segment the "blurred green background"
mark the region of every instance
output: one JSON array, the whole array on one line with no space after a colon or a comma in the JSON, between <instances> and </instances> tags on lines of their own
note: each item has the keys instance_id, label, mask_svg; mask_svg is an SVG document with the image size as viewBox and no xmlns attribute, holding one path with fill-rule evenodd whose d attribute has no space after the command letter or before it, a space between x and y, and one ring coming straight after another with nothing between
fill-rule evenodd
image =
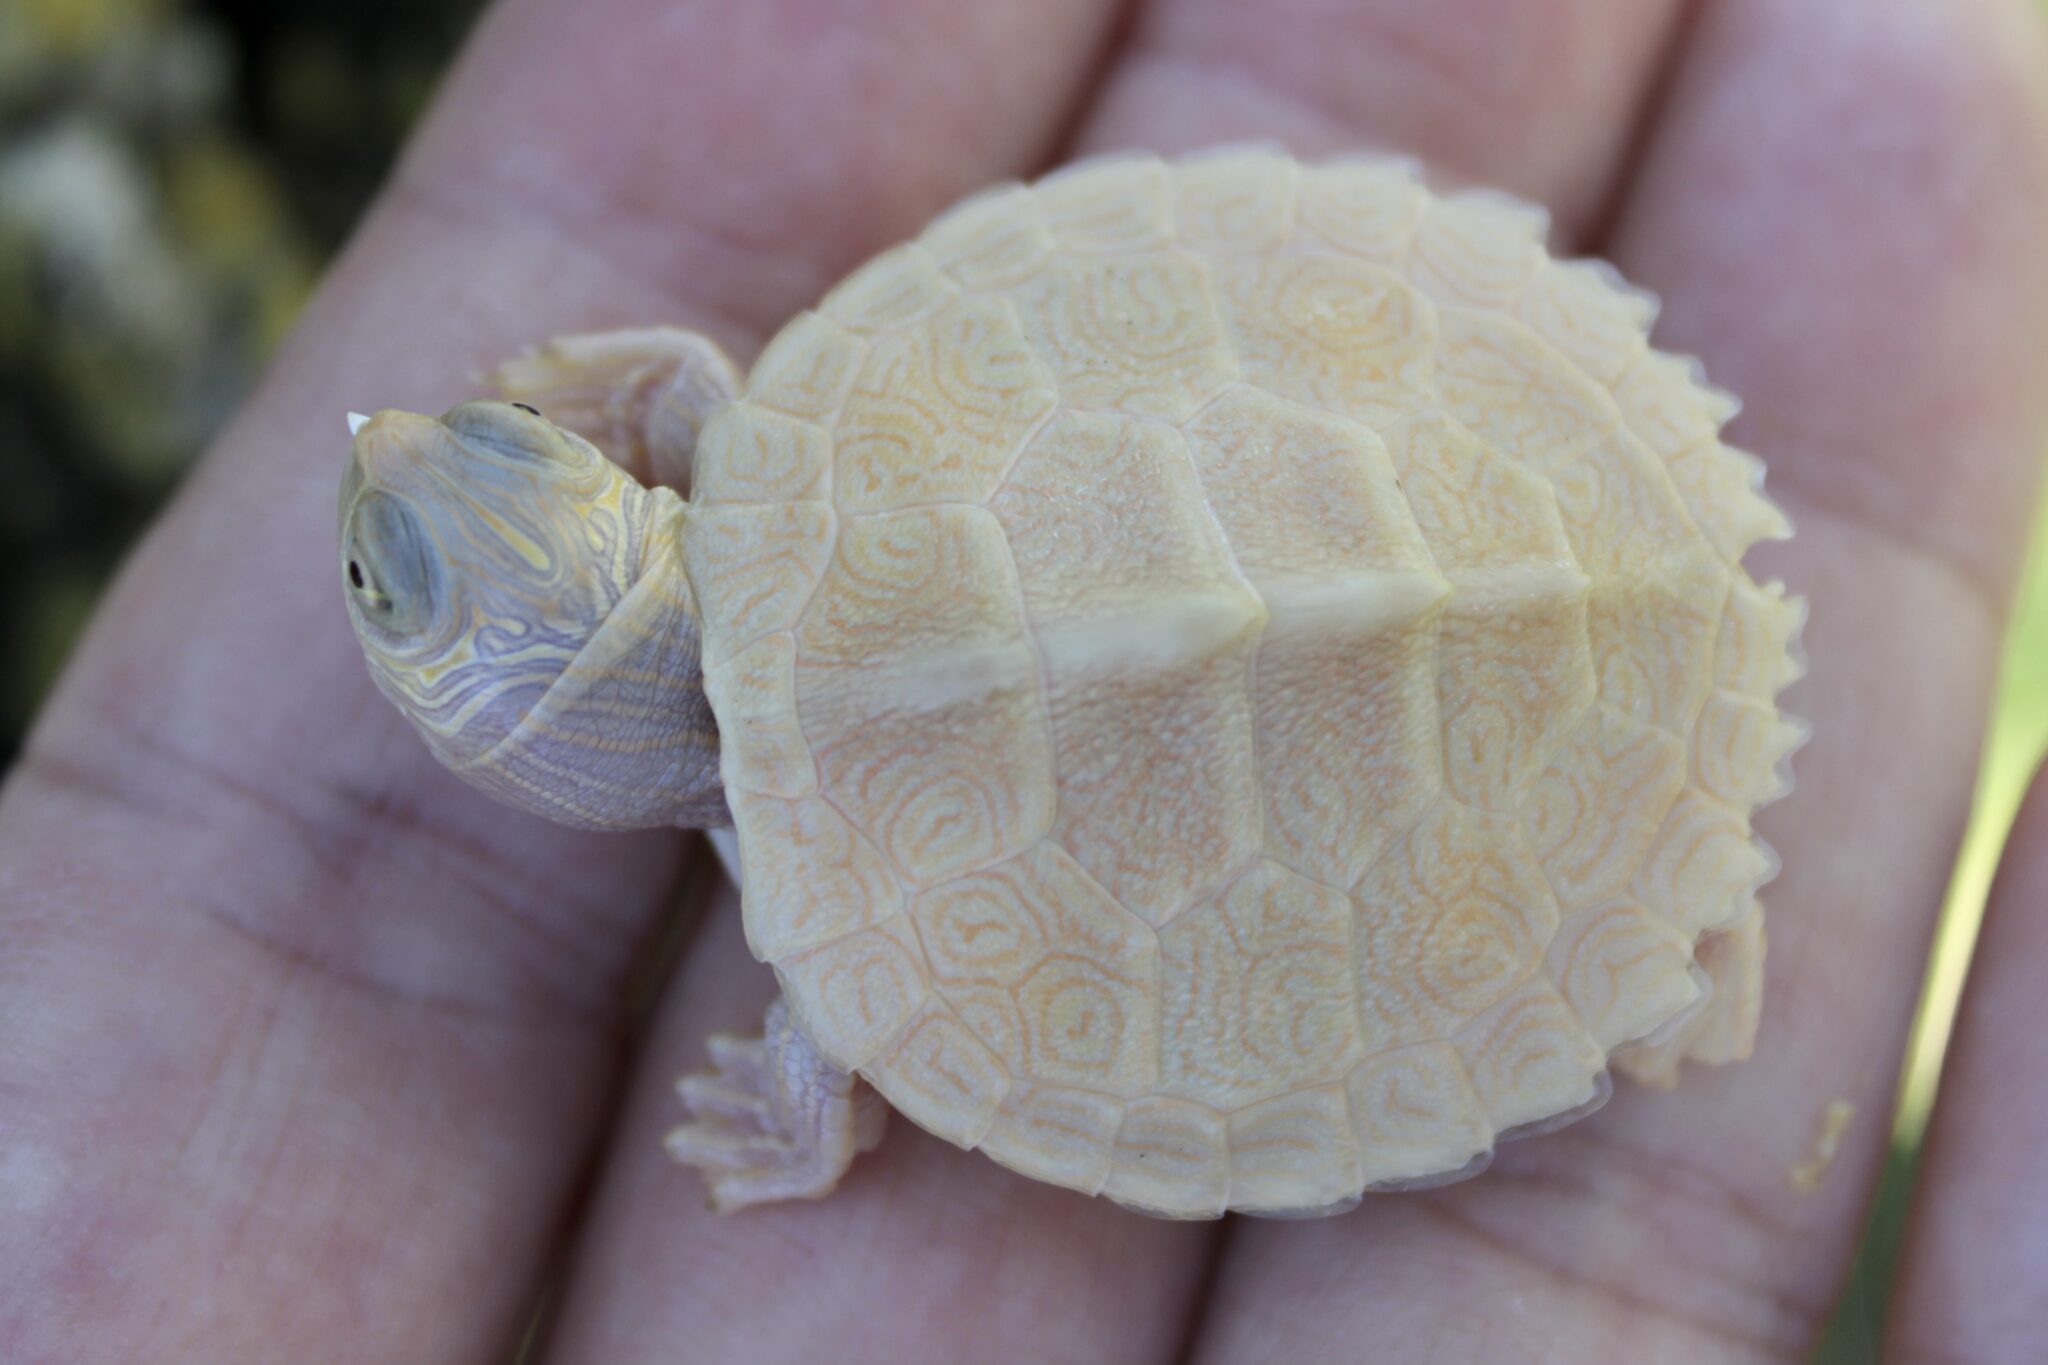
<instances>
[{"instance_id":1,"label":"blurred green background","mask_svg":"<svg viewBox=\"0 0 2048 1365\"><path fill-rule=\"evenodd\" d=\"M208 436L236 404L376 185L481 0L0 0L0 771L118 559ZM1973 824L1956 874L1900 1090L1894 1153L1853 1284L1818 1358L1827 1365L1876 1361L1885 1287L1901 1233L1912 1168L1991 873L2026 780L2048 743L2048 564L2038 540L2005 663Z\"/></svg>"},{"instance_id":2,"label":"blurred green background","mask_svg":"<svg viewBox=\"0 0 2048 1365\"><path fill-rule=\"evenodd\" d=\"M480 2L472 0L0 0L0 662L0 770L111 568L207 437L239 401L327 259L357 217Z\"/></svg>"}]
</instances>

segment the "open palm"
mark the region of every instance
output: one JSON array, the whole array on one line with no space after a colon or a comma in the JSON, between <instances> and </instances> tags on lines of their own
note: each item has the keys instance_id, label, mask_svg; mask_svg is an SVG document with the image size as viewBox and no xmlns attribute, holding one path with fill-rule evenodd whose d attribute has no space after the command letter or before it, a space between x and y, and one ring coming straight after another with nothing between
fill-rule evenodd
<instances>
[{"instance_id":1,"label":"open palm","mask_svg":"<svg viewBox=\"0 0 2048 1365\"><path fill-rule=\"evenodd\" d=\"M2048 346L2048 48L2023 0L864 0L505 0L492 12L390 187L263 388L128 569L0 800L0 1360L500 1362L553 1274L564 1285L543 1361L1741 1361L1798 1359L1832 1306L1880 1162L1895 1068L1970 783L2048 406L2037 372ZM1275 137L1303 156L1369 145L1419 153L1442 178L1499 184L1552 206L1558 247L1606 255L1667 302L1657 336L1750 401L1732 436L1764 454L1801 537L1755 559L1812 600L1811 675L1785 701L1816 724L1795 795L1761 822L1783 856L1759 1058L1660 1094L1631 1090L1566 1134L1513 1147L1482 1180L1312 1223L1156 1221L1017 1177L900 1124L831 1199L714 1220L658 1140L708 1029L750 1025L773 984L743 953L736 901L692 840L575 835L489 804L441 772L367 682L333 582L334 493L349 406L442 407L471 394L477 368L548 333L671 320L712 333L742 358L849 267L969 190L1087 150ZM1937 1126L1892 1344L1900 1361L2032 1359L2048 1316L2048 1069L2028 1063L2043 1026L2048 920L2026 916L2048 884L2048 804L2022 825ZM629 986L660 940L679 881L704 912L651 1015L628 1009ZM1833 1169L1789 1181L1837 1101L1854 1107Z\"/></svg>"}]
</instances>

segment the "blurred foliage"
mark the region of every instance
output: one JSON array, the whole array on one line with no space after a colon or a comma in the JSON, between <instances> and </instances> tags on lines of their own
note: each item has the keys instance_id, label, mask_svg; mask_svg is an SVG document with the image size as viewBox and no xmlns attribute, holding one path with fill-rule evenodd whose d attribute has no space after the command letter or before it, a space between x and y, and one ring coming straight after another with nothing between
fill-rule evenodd
<instances>
[{"instance_id":1,"label":"blurred foliage","mask_svg":"<svg viewBox=\"0 0 2048 1365\"><path fill-rule=\"evenodd\" d=\"M327 258L360 214L480 0L0 0L0 772L117 559L209 435L241 399ZM1900 1104L1897 1143L1856 1277L1820 1358L1829 1365L1874 1362L1917 1149L1990 876L2025 782L2048 742L2048 559L2036 555L2015 623L1975 815L1934 956Z\"/></svg>"},{"instance_id":2,"label":"blurred foliage","mask_svg":"<svg viewBox=\"0 0 2048 1365\"><path fill-rule=\"evenodd\" d=\"M361 212L478 3L471 0L84 0L0 0L0 661L0 769L14 750L31 709L66 655L108 572L204 442L245 394L329 255Z\"/></svg>"},{"instance_id":3,"label":"blurred foliage","mask_svg":"<svg viewBox=\"0 0 2048 1365\"><path fill-rule=\"evenodd\" d=\"M1886 1295L1904 1238L1920 1143L1934 1103L1943 1060L1995 871L2029 780L2048 751L2048 499L2034 527L2033 548L2010 625L1973 811L1936 935L1900 1084L1892 1151L1848 1291L1817 1359L1817 1365L1866 1365L1879 1359Z\"/></svg>"}]
</instances>

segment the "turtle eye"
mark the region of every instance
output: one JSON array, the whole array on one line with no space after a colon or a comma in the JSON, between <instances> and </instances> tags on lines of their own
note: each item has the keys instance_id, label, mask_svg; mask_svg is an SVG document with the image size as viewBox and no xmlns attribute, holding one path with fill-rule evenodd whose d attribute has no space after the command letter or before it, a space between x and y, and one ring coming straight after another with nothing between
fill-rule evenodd
<instances>
[{"instance_id":1,"label":"turtle eye","mask_svg":"<svg viewBox=\"0 0 2048 1365\"><path fill-rule=\"evenodd\" d=\"M557 439L536 408L524 403L500 402L476 402L462 405L452 410L442 419L445 426L463 440L504 458L525 463L545 462L555 458Z\"/></svg>"},{"instance_id":2,"label":"turtle eye","mask_svg":"<svg viewBox=\"0 0 2048 1365\"><path fill-rule=\"evenodd\" d=\"M399 499L374 491L358 500L345 539L345 578L350 596L366 619L395 634L410 635L421 631L433 618L444 587L440 556L412 509Z\"/></svg>"}]
</instances>

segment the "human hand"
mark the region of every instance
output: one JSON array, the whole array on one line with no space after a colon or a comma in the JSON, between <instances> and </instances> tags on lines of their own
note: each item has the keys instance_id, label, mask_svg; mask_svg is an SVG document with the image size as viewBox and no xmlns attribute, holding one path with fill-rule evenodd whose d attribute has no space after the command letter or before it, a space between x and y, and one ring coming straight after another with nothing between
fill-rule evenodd
<instances>
[{"instance_id":1,"label":"human hand","mask_svg":"<svg viewBox=\"0 0 2048 1365\"><path fill-rule=\"evenodd\" d=\"M2048 408L2034 368L2048 351L2048 48L2021 0L1150 0L1125 19L1111 0L862 3L504 0L483 27L394 181L256 397L132 563L0 798L0 1358L36 1365L107 1360L442 1362L504 1360L549 1274L565 1272L546 1361L735 1360L1780 1360L1807 1350L1845 1273L1884 1146L1892 1080L1970 784ZM548 333L666 320L704 329L743 358L850 266L967 191L1075 152L1140 144L1166 150L1256 135L1305 154L1381 145L1551 204L1561 248L1605 255L1667 301L1657 337L1749 400L1733 438L1763 453L1801 537L1752 561L1812 599L1811 676L1784 700L1816 725L1795 796L1761 820L1787 867L1770 891L1772 955L1758 1058L1657 1094L1625 1088L1595 1120L1507 1150L1483 1179L1312 1223L1167 1224L1024 1180L900 1124L828 1201L711 1219L697 1180L661 1155L672 1077L698 1063L704 1033L755 1021L773 983L744 957L734 893L719 886L645 1032L631 1029L624 991L697 847L665 836L580 836L487 803L441 772L368 684L333 581L333 506L349 406L447 407L481 365ZM1993 924L1933 1142L1894 1335L1900 1360L2025 1358L2047 1322L2048 1073L2032 1065L2048 924L2023 918L2048 842L2048 803L2037 803ZM1790 1185L1833 1100L1857 1115L1811 1192Z\"/></svg>"}]
</instances>

